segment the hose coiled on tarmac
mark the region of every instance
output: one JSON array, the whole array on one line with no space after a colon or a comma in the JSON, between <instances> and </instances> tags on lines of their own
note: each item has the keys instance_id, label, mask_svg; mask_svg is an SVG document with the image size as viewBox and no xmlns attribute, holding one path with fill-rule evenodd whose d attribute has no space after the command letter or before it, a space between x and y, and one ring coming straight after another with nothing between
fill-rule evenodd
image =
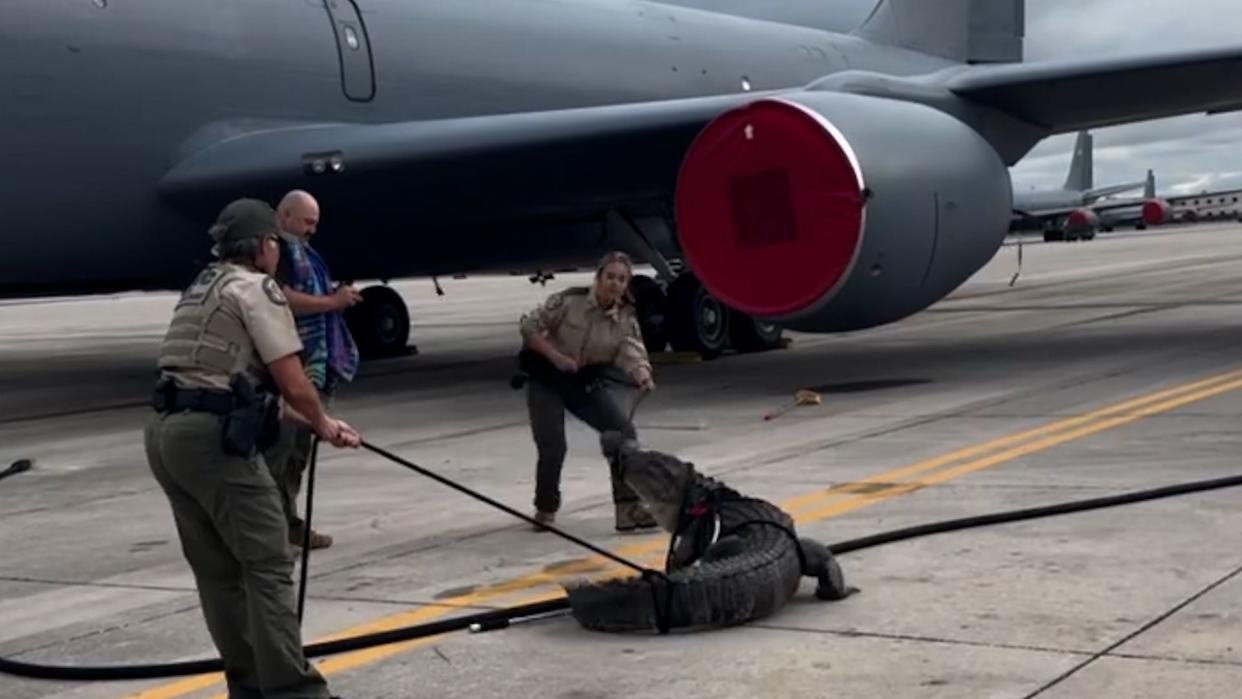
<instances>
[{"instance_id":1,"label":"hose coiled on tarmac","mask_svg":"<svg viewBox=\"0 0 1242 699\"><path fill-rule=\"evenodd\" d=\"M1153 489L1038 507L968 517L903 528L840 542L828 547L836 555L935 534L1106 508L1200 492L1242 486L1242 475L1184 483ZM474 628L479 629L505 628L514 620L566 611L569 606L565 597L553 600L506 608L429 623L308 645L304 649L305 655L310 658L352 651ZM64 666L29 663L0 657L0 672L28 678L71 681L138 680L202 674L223 671L220 658L161 664L97 666ZM468 490L364 442L363 446L402 465L446 483L459 490ZM641 571L640 567L550 527L545 527L594 551ZM497 503L489 501L500 509L532 522L525 516Z\"/></svg>"}]
</instances>

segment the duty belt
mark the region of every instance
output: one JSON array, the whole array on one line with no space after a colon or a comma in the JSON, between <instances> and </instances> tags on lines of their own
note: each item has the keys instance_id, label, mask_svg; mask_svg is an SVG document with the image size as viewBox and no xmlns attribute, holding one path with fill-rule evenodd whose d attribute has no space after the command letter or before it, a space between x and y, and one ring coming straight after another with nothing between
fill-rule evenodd
<instances>
[{"instance_id":1,"label":"duty belt","mask_svg":"<svg viewBox=\"0 0 1242 699\"><path fill-rule=\"evenodd\" d=\"M152 398L152 407L158 412L170 413L183 411L206 412L221 415L227 414L237 406L232 392L206 389L184 389L168 383L157 386Z\"/></svg>"}]
</instances>

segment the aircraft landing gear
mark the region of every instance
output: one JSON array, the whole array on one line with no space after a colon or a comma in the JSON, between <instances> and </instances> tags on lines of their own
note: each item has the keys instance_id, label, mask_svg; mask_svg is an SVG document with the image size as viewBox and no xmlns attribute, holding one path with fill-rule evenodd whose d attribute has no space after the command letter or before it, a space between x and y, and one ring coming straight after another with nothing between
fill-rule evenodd
<instances>
[{"instance_id":1,"label":"aircraft landing gear","mask_svg":"<svg viewBox=\"0 0 1242 699\"><path fill-rule=\"evenodd\" d=\"M783 328L778 325L764 322L737 311L731 311L729 326L731 346L739 352L756 352L772 350L783 346Z\"/></svg>"},{"instance_id":2,"label":"aircraft landing gear","mask_svg":"<svg viewBox=\"0 0 1242 699\"><path fill-rule=\"evenodd\" d=\"M697 353L708 359L717 357L728 349L744 352L755 352L776 349L783 346L783 330L780 326L759 321L750 316L730 308L708 293L694 275L687 272L677 276L663 297L661 324L658 336L647 337L647 325L640 319L649 353L662 351L666 341L674 351ZM648 280L637 285L658 288L654 281L646 277L635 277ZM643 303L639 301L640 318L645 318Z\"/></svg>"},{"instance_id":3,"label":"aircraft landing gear","mask_svg":"<svg viewBox=\"0 0 1242 699\"><path fill-rule=\"evenodd\" d=\"M652 242L640 223L618 211L609 211L605 223L609 235L625 241L654 267L662 283L651 277L639 274L631 279L631 291L635 300L645 345L649 353L662 352L669 344L674 351L697 353L706 358L715 358L729 348L742 352L764 351L784 346L781 327L772 324L759 322L747 315L730 308L709 294L695 276L687 271L676 270ZM659 223L655 229L667 226Z\"/></svg>"},{"instance_id":4,"label":"aircraft landing gear","mask_svg":"<svg viewBox=\"0 0 1242 699\"><path fill-rule=\"evenodd\" d=\"M723 352L729 341L730 309L710 295L693 274L683 273L676 278L668 290L668 305L669 337L672 348L679 352L697 352L708 358L714 358Z\"/></svg>"},{"instance_id":5,"label":"aircraft landing gear","mask_svg":"<svg viewBox=\"0 0 1242 699\"><path fill-rule=\"evenodd\" d=\"M1058 228L1059 229L1048 230L1044 232L1044 238L1045 242L1067 242L1088 241L1094 240L1096 236L1095 230L1079 231L1072 231Z\"/></svg>"},{"instance_id":6,"label":"aircraft landing gear","mask_svg":"<svg viewBox=\"0 0 1242 699\"><path fill-rule=\"evenodd\" d=\"M656 353L664 351L668 343L667 322L667 299L664 291L656 280L649 276L637 275L631 279L631 293L635 300L639 323L647 353Z\"/></svg>"},{"instance_id":7,"label":"aircraft landing gear","mask_svg":"<svg viewBox=\"0 0 1242 699\"><path fill-rule=\"evenodd\" d=\"M363 359L372 359L399 356L407 353L410 324L408 309L400 295L388 286L372 286L361 290L362 301L345 312L345 318Z\"/></svg>"}]
</instances>

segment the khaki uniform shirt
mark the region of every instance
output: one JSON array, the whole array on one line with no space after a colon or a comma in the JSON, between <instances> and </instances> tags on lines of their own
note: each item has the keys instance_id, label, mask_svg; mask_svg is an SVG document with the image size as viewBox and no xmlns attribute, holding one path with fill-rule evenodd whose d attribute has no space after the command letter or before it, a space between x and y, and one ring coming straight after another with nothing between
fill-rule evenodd
<instances>
[{"instance_id":1,"label":"khaki uniform shirt","mask_svg":"<svg viewBox=\"0 0 1242 699\"><path fill-rule=\"evenodd\" d=\"M215 263L205 268L183 294L177 305L159 353L158 368L184 388L229 389L231 376L237 373L244 373L257 388L268 376L267 363L302 350L302 343L286 298L276 282L268 275L229 263Z\"/></svg>"},{"instance_id":2,"label":"khaki uniform shirt","mask_svg":"<svg viewBox=\"0 0 1242 699\"><path fill-rule=\"evenodd\" d=\"M523 338L527 339L536 334L544 334L553 346L582 365L593 364L614 364L634 376L641 368L651 373L651 365L642 337L634 307L626 302L607 310L599 307L592 289L573 288L553 294L537 308L522 316L520 327Z\"/></svg>"}]
</instances>

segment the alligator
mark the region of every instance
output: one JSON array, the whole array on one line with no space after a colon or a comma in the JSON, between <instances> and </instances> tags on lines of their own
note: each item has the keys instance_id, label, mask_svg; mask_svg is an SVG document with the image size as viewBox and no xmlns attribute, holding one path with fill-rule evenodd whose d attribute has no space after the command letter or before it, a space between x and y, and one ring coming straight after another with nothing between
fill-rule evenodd
<instances>
[{"instance_id":1,"label":"alligator","mask_svg":"<svg viewBox=\"0 0 1242 699\"><path fill-rule=\"evenodd\" d=\"M722 483L697 471L693 464L658 451L640 448L636 441L616 431L600 435L604 453L663 528L672 535L664 571L606 581L577 581L563 584L573 616L586 629L613 632L732 627L777 613L797 592L803 575L818 579L815 596L823 600L841 600L859 590L845 584L843 572L829 548L816 540L798 537L791 516L768 501L744 496Z\"/></svg>"}]
</instances>

